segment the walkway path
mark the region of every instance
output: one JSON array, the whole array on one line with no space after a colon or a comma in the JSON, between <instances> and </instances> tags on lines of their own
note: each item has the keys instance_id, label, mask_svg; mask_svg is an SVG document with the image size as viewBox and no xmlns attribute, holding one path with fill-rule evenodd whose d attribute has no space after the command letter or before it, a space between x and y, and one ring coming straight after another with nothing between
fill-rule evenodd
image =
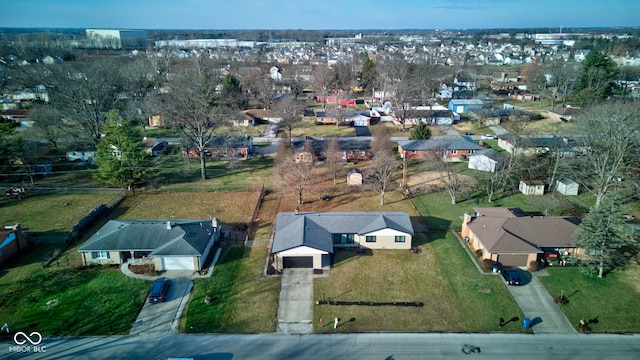
<instances>
[{"instance_id":1,"label":"walkway path","mask_svg":"<svg viewBox=\"0 0 640 360\"><path fill-rule=\"evenodd\" d=\"M313 269L284 269L281 281L281 288L278 312L277 316L278 320L278 327L277 332L287 334L308 334L312 332L313 328L312 320L313 318Z\"/></svg>"}]
</instances>

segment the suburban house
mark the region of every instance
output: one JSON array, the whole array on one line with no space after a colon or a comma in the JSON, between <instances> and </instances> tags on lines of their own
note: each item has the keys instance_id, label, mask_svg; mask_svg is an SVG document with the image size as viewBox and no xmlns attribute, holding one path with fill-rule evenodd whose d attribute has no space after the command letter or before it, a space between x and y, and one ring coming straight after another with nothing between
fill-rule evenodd
<instances>
[{"instance_id":1,"label":"suburban house","mask_svg":"<svg viewBox=\"0 0 640 360\"><path fill-rule=\"evenodd\" d=\"M297 162L324 161L327 155L326 152L332 139L318 139L307 137L304 139L300 139L293 142L292 146ZM338 138L338 141L342 160L349 162L363 160L370 160L372 156L371 147L371 140L366 139L348 138ZM309 154L305 152L305 142L311 141L311 147L313 150L313 154Z\"/></svg>"},{"instance_id":2,"label":"suburban house","mask_svg":"<svg viewBox=\"0 0 640 360\"><path fill-rule=\"evenodd\" d=\"M234 126L244 126L244 127L257 125L259 123L268 123L277 122L281 121L281 117L277 115L272 111L267 109L248 109L240 112L240 118L232 120Z\"/></svg>"},{"instance_id":3,"label":"suburban house","mask_svg":"<svg viewBox=\"0 0 640 360\"><path fill-rule=\"evenodd\" d=\"M469 161L468 168L493 173L500 169L503 165L507 157L494 149L483 149L475 152L469 155Z\"/></svg>"},{"instance_id":4,"label":"suburban house","mask_svg":"<svg viewBox=\"0 0 640 360\"><path fill-rule=\"evenodd\" d=\"M168 148L168 141L161 140L154 138L148 138L144 137L143 141L145 145L145 153L146 153L155 157L162 156L167 152Z\"/></svg>"},{"instance_id":5,"label":"suburban house","mask_svg":"<svg viewBox=\"0 0 640 360\"><path fill-rule=\"evenodd\" d=\"M163 127L165 124L164 119L162 113L152 113L148 118L148 123L150 127Z\"/></svg>"},{"instance_id":6,"label":"suburban house","mask_svg":"<svg viewBox=\"0 0 640 360\"><path fill-rule=\"evenodd\" d=\"M347 126L371 126L371 117L370 113L366 112L330 112L320 111L316 113L316 123L327 124L335 124L339 121L338 125Z\"/></svg>"},{"instance_id":7,"label":"suburban house","mask_svg":"<svg viewBox=\"0 0 640 360\"><path fill-rule=\"evenodd\" d=\"M498 146L512 155L531 155L558 151L561 157L575 157L577 153L584 152L587 148L584 138L580 136L572 135L557 136L555 135L526 135L516 136L512 134L506 134L498 136Z\"/></svg>"},{"instance_id":8,"label":"suburban house","mask_svg":"<svg viewBox=\"0 0 640 360\"><path fill-rule=\"evenodd\" d=\"M448 101L448 108L452 111L458 113L465 113L473 109L483 109L483 104L482 100L476 99L453 99Z\"/></svg>"},{"instance_id":9,"label":"suburban house","mask_svg":"<svg viewBox=\"0 0 640 360\"><path fill-rule=\"evenodd\" d=\"M467 159L471 154L484 149L468 136L455 135L451 136L434 136L425 140L418 140L398 141L398 152L402 158L413 159L430 159L441 158L446 161L462 161Z\"/></svg>"},{"instance_id":10,"label":"suburban house","mask_svg":"<svg viewBox=\"0 0 640 360\"><path fill-rule=\"evenodd\" d=\"M571 107L570 105L566 107L559 108L553 109L548 111L548 117L553 120L569 122L573 120L577 112L579 112L580 108Z\"/></svg>"},{"instance_id":11,"label":"suburban house","mask_svg":"<svg viewBox=\"0 0 640 360\"><path fill-rule=\"evenodd\" d=\"M525 116L530 119L534 119L536 115L532 113L512 107L504 107L506 108L488 109L480 109L470 110L469 113L474 119L485 126L498 125L502 123L511 119Z\"/></svg>"},{"instance_id":12,"label":"suburban house","mask_svg":"<svg viewBox=\"0 0 640 360\"><path fill-rule=\"evenodd\" d=\"M27 247L27 238L25 230L21 228L20 224L16 224L12 226L6 226L2 229L0 229L0 265L4 264L9 259L16 254Z\"/></svg>"},{"instance_id":13,"label":"suburban house","mask_svg":"<svg viewBox=\"0 0 640 360\"><path fill-rule=\"evenodd\" d=\"M331 265L332 255L335 249L350 247L372 249L410 249L414 232L409 216L402 212L311 212L305 213L297 212L282 212L277 215L276 225L271 252L273 256L273 265L275 269L280 271L284 268L300 268L329 269Z\"/></svg>"},{"instance_id":14,"label":"suburban house","mask_svg":"<svg viewBox=\"0 0 640 360\"><path fill-rule=\"evenodd\" d=\"M252 153L252 137L248 136L217 136L210 140L204 154L208 157L214 157L221 158L225 157L246 158ZM199 151L192 146L185 146L182 151L182 153L190 157L199 157Z\"/></svg>"},{"instance_id":15,"label":"suburban house","mask_svg":"<svg viewBox=\"0 0 640 360\"><path fill-rule=\"evenodd\" d=\"M541 180L521 180L519 184L519 191L526 195L543 195L545 191L545 183Z\"/></svg>"},{"instance_id":16,"label":"suburban house","mask_svg":"<svg viewBox=\"0 0 640 360\"><path fill-rule=\"evenodd\" d=\"M557 258L579 251L572 244L572 235L577 229L580 221L577 217L531 216L518 208L490 207L486 208L476 208L476 214L464 213L461 235L474 251L482 253L481 258L495 261L507 266L528 266L531 262L551 258Z\"/></svg>"},{"instance_id":17,"label":"suburban house","mask_svg":"<svg viewBox=\"0 0 640 360\"><path fill-rule=\"evenodd\" d=\"M85 265L122 264L126 262L133 263L152 263L157 271L170 270L189 270L200 271L215 242L220 240L220 227L218 218L211 220L110 220L93 235L77 250L80 254Z\"/></svg>"},{"instance_id":18,"label":"suburban house","mask_svg":"<svg viewBox=\"0 0 640 360\"><path fill-rule=\"evenodd\" d=\"M89 147L83 146L85 147L72 147L72 150L68 150L66 153L66 159L69 161L85 161L92 162L95 160L96 156L95 150L90 150Z\"/></svg>"},{"instance_id":19,"label":"suburban house","mask_svg":"<svg viewBox=\"0 0 640 360\"><path fill-rule=\"evenodd\" d=\"M406 115L405 120L406 123L416 125L422 122L431 125L449 125L453 124L455 120L453 111L450 110L443 107L433 107L436 109L432 109L432 107L423 107L409 110Z\"/></svg>"}]
</instances>

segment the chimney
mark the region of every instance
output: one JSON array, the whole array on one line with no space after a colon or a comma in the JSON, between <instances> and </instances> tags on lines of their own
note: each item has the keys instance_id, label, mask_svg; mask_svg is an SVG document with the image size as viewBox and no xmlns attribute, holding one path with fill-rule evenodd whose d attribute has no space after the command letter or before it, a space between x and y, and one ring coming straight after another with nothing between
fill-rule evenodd
<instances>
[{"instance_id":1,"label":"chimney","mask_svg":"<svg viewBox=\"0 0 640 360\"><path fill-rule=\"evenodd\" d=\"M221 221L217 218L212 218L212 226L214 233L219 227L219 221Z\"/></svg>"},{"instance_id":2,"label":"chimney","mask_svg":"<svg viewBox=\"0 0 640 360\"><path fill-rule=\"evenodd\" d=\"M463 222L461 231L461 235L463 238L467 238L469 237L469 233L468 224L469 223L471 222L472 218L471 214L469 212L465 212L463 218Z\"/></svg>"},{"instance_id":3,"label":"chimney","mask_svg":"<svg viewBox=\"0 0 640 360\"><path fill-rule=\"evenodd\" d=\"M167 230L171 230L172 226L170 221L167 221L166 224L166 228Z\"/></svg>"}]
</instances>

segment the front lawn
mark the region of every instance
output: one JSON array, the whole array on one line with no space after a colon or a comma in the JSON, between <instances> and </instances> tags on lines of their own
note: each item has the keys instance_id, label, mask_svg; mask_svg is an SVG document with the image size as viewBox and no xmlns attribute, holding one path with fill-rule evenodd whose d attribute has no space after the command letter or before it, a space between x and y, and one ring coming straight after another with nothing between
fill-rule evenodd
<instances>
[{"instance_id":1,"label":"front lawn","mask_svg":"<svg viewBox=\"0 0 640 360\"><path fill-rule=\"evenodd\" d=\"M579 267L546 268L550 275L538 278L554 298L563 294L568 298L568 304L558 305L573 325L577 326L580 320L597 320L588 325L594 332L617 333L636 333L640 328L640 287L638 283L638 265L633 265L628 270L611 272L602 279L583 273Z\"/></svg>"},{"instance_id":2,"label":"front lawn","mask_svg":"<svg viewBox=\"0 0 640 360\"><path fill-rule=\"evenodd\" d=\"M274 332L276 328L280 286L280 278L268 278L262 276L262 270L267 254L267 247L257 247L247 248L243 246L225 247L210 279L197 279L192 293L191 300L181 320L181 331L187 333L259 333ZM210 303L206 304L205 299L208 295Z\"/></svg>"},{"instance_id":3,"label":"front lawn","mask_svg":"<svg viewBox=\"0 0 640 360\"><path fill-rule=\"evenodd\" d=\"M475 331L479 332L492 331L522 331L521 321L510 322L502 328L498 327L500 316L507 320L517 317L519 320L523 319L523 314L513 299L500 276L480 274L454 234L450 231L445 233L435 233L429 234L429 241L434 251L436 260L452 294L453 304L458 313L458 320L457 327L451 331Z\"/></svg>"},{"instance_id":4,"label":"front lawn","mask_svg":"<svg viewBox=\"0 0 640 360\"><path fill-rule=\"evenodd\" d=\"M66 336L120 334L127 334L145 300L151 284L150 282L126 277L120 271L119 267L94 267L79 269L67 265L66 260L61 261L58 266L43 268L42 261L48 259L55 250L52 246L41 245L31 249L24 255L4 266L0 280L0 318L7 323L12 331L39 332L44 336ZM3 336L10 335L2 331Z\"/></svg>"}]
</instances>

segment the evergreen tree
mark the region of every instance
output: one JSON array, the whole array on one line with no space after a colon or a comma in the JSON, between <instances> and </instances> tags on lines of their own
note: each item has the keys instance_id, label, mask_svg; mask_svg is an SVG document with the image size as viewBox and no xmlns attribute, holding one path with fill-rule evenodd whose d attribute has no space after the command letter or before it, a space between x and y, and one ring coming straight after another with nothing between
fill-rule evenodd
<instances>
[{"instance_id":1,"label":"evergreen tree","mask_svg":"<svg viewBox=\"0 0 640 360\"><path fill-rule=\"evenodd\" d=\"M573 243L576 247L585 248L590 259L586 264L595 267L598 272L598 277L603 278L604 267L614 268L621 263L616 260L620 259L618 251L625 246L631 244L632 238L623 233L624 221L622 217L617 211L614 203L592 208L573 235Z\"/></svg>"},{"instance_id":2,"label":"evergreen tree","mask_svg":"<svg viewBox=\"0 0 640 360\"><path fill-rule=\"evenodd\" d=\"M429 139L432 135L430 129L428 125L422 122L420 122L420 123L411 129L410 134L409 140L424 140Z\"/></svg>"},{"instance_id":3,"label":"evergreen tree","mask_svg":"<svg viewBox=\"0 0 640 360\"><path fill-rule=\"evenodd\" d=\"M579 75L577 86L576 88L578 99L581 103L586 104L608 97L611 93L616 80L618 76L618 71L617 64L605 53L594 50L588 54L582 64L582 69Z\"/></svg>"},{"instance_id":4,"label":"evergreen tree","mask_svg":"<svg viewBox=\"0 0 640 360\"><path fill-rule=\"evenodd\" d=\"M145 180L145 170L148 163L148 157L145 153L140 130L132 125L128 120L120 119L117 110L112 110L107 113L107 121L104 128L106 135L98 144L96 158L98 170L95 176L96 180L112 185L130 188L136 182L140 182Z\"/></svg>"}]
</instances>

